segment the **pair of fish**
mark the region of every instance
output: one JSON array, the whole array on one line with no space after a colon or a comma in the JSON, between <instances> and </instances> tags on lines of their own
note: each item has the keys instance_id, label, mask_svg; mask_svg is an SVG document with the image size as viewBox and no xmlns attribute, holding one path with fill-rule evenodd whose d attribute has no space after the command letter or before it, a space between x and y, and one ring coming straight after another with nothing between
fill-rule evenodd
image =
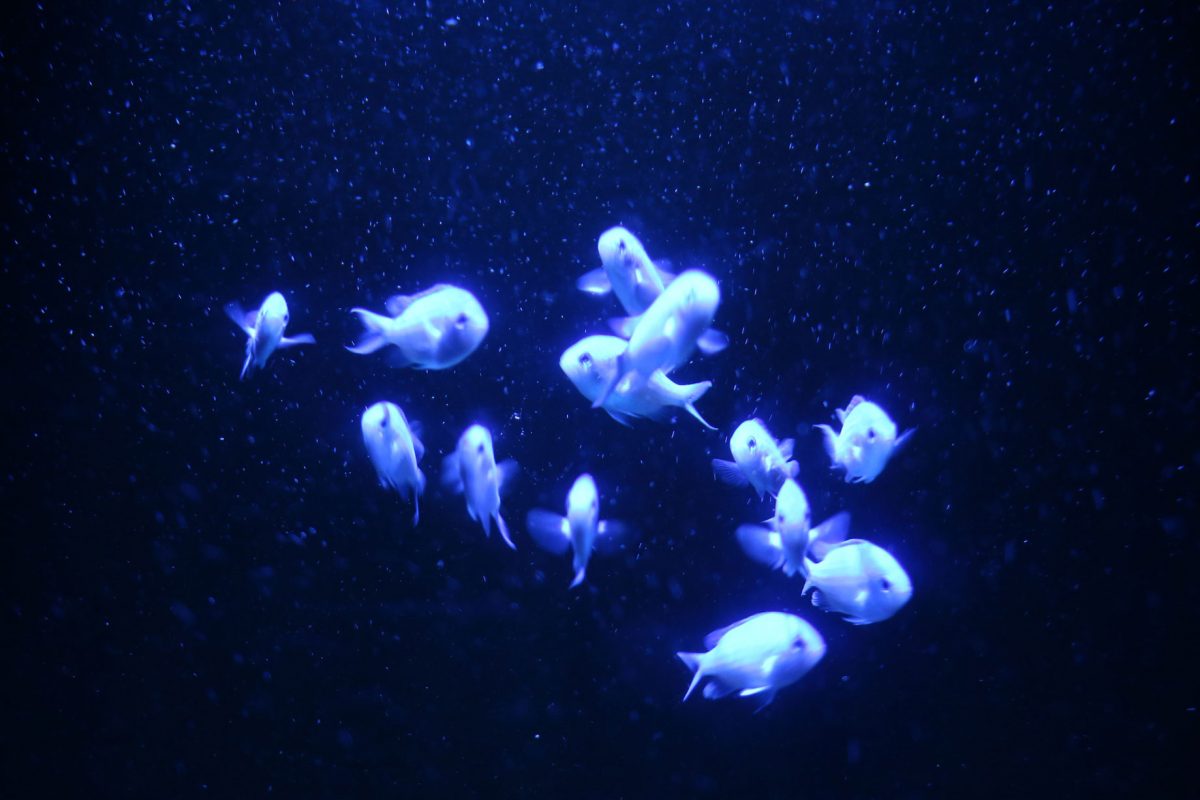
<instances>
[{"instance_id":1,"label":"pair of fish","mask_svg":"<svg viewBox=\"0 0 1200 800\"><path fill-rule=\"evenodd\" d=\"M751 419L740 424L731 437L730 448L734 460L712 459L712 466L718 479L728 484L753 487L761 500L764 493L774 496L778 494L785 481L798 475L799 467L797 462L793 460L794 440L786 439L777 443L761 420Z\"/></svg>"},{"instance_id":2,"label":"pair of fish","mask_svg":"<svg viewBox=\"0 0 1200 800\"><path fill-rule=\"evenodd\" d=\"M846 621L856 625L875 623L891 617L910 600L913 590L911 580L896 558L882 548L864 539L848 539L850 514L840 513L816 526L810 526L811 510L806 496L795 480L787 479L778 494L774 516L763 525L741 525L735 534L744 552L752 559L791 576L797 574L805 578L802 596L811 592L813 607L844 615Z\"/></svg>"},{"instance_id":3,"label":"pair of fish","mask_svg":"<svg viewBox=\"0 0 1200 800\"><path fill-rule=\"evenodd\" d=\"M615 293L629 316L609 323L627 342L611 337L588 337L569 348L560 359L560 367L595 408L604 408L614 419L627 425L635 417L662 418L671 407L685 408L704 425L711 428L694 408L694 402L711 386L711 381L681 387L666 376L687 360L696 347L709 354L721 351L729 343L725 335L709 328L720 300L719 290L713 278L698 270L690 270L676 277L658 268L647 254L639 239L625 228L617 227L602 233L597 246L603 266L586 274L576 284L591 294Z\"/></svg>"},{"instance_id":4,"label":"pair of fish","mask_svg":"<svg viewBox=\"0 0 1200 800\"><path fill-rule=\"evenodd\" d=\"M825 655L826 645L820 633L810 624L798 616L781 612L767 612L757 614L710 633L705 639L706 652L677 652L677 656L694 674L683 699L687 700L701 683L707 680L702 695L708 699L717 699L735 692L742 697L758 697L758 711L771 703L779 689L797 681L813 668Z\"/></svg>"},{"instance_id":5,"label":"pair of fish","mask_svg":"<svg viewBox=\"0 0 1200 800\"><path fill-rule=\"evenodd\" d=\"M274 350L305 344L315 344L315 338L309 334L300 334L289 338L283 334L290 319L287 302L280 292L271 292L257 310L246 311L236 303L230 303L225 309L227 315L247 336L246 355L239 379L245 379L255 368L262 369Z\"/></svg>"},{"instance_id":6,"label":"pair of fish","mask_svg":"<svg viewBox=\"0 0 1200 800\"><path fill-rule=\"evenodd\" d=\"M388 316L359 308L352 309L364 326L364 334L358 344L347 349L356 354L369 354L389 345L394 346L391 359L395 366L432 370L451 368L461 362L477 349L490 329L488 317L478 300L467 290L447 284L439 284L415 295L397 295L384 302Z\"/></svg>"},{"instance_id":7,"label":"pair of fish","mask_svg":"<svg viewBox=\"0 0 1200 800\"><path fill-rule=\"evenodd\" d=\"M538 545L551 552L560 555L571 549L573 553L574 578L569 588L574 588L584 581L589 560L594 547L618 545L628 534L629 530L622 522L599 519L599 496L596 484L591 475L585 473L578 477L568 493L565 516L543 509L534 509L527 514L527 527L531 536Z\"/></svg>"}]
</instances>

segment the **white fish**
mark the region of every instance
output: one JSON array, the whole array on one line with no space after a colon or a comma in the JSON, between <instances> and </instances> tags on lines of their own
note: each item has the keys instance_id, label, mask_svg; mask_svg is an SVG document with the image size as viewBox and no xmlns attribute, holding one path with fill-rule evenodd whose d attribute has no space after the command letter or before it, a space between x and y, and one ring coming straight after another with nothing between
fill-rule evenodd
<instances>
[{"instance_id":1,"label":"white fish","mask_svg":"<svg viewBox=\"0 0 1200 800\"><path fill-rule=\"evenodd\" d=\"M293 337L287 337L283 335L289 320L289 310L285 299L280 292L271 292L256 311L245 311L236 303L230 303L225 310L230 319L244 331L248 338L246 346L246 357L240 376L243 380L256 367L262 369L275 349L315 343L314 337L309 334L300 334Z\"/></svg>"},{"instance_id":2,"label":"white fish","mask_svg":"<svg viewBox=\"0 0 1200 800\"><path fill-rule=\"evenodd\" d=\"M740 424L729 441L734 462L713 458L712 465L716 475L722 481L737 486L750 485L762 497L764 492L777 495L785 480L798 476L799 466L792 458L795 442L790 438L777 443L760 420L752 419Z\"/></svg>"},{"instance_id":3,"label":"white fish","mask_svg":"<svg viewBox=\"0 0 1200 800\"><path fill-rule=\"evenodd\" d=\"M601 407L620 380L631 379L637 382L647 382L657 371L667 374L687 361L694 349L698 347L706 354L718 353L729 343L724 334L709 328L720 301L720 293L716 280L700 270L688 270L677 277L634 324L626 350L618 357L616 375L593 403L593 407Z\"/></svg>"},{"instance_id":4,"label":"white fish","mask_svg":"<svg viewBox=\"0 0 1200 800\"><path fill-rule=\"evenodd\" d=\"M397 366L410 366L421 369L446 369L460 363L478 347L489 330L488 317L479 302L469 291L446 284L439 284L413 296L397 295L387 300L385 306L390 317L374 313L361 308L355 308L350 311L359 316L365 330L363 338L355 347L346 348L357 354L369 354L389 344L398 348L392 362Z\"/></svg>"},{"instance_id":5,"label":"white fish","mask_svg":"<svg viewBox=\"0 0 1200 800\"><path fill-rule=\"evenodd\" d=\"M619 383L605 401L602 408L617 421L630 426L632 418L663 419L671 408L683 408L707 428L714 429L698 412L694 404L712 385L711 381L682 385L673 382L659 370L646 381L625 380ZM573 384L587 400L594 401L616 375L618 358L625 349L626 341L614 336L597 335L586 337L566 350L560 358L559 366Z\"/></svg>"},{"instance_id":6,"label":"white fish","mask_svg":"<svg viewBox=\"0 0 1200 800\"><path fill-rule=\"evenodd\" d=\"M752 616L709 634L704 641L708 651L703 653L678 652L677 656L693 671L693 678L683 699L687 700L698 685L706 678L711 681L703 689L704 698L715 699L736 691L741 697L760 695L759 710L770 704L779 689L798 680L820 661L826 650L825 642L817 630L800 617L782 612L766 612Z\"/></svg>"},{"instance_id":7,"label":"white fish","mask_svg":"<svg viewBox=\"0 0 1200 800\"><path fill-rule=\"evenodd\" d=\"M895 451L907 442L915 429L911 429L897 437L897 426L881 407L856 394L845 409L837 409L836 414L842 425L840 433L835 434L831 427L823 424L814 426L823 432L825 448L834 468L844 468L846 482L871 482L880 474Z\"/></svg>"},{"instance_id":8,"label":"white fish","mask_svg":"<svg viewBox=\"0 0 1200 800\"><path fill-rule=\"evenodd\" d=\"M569 546L573 551L573 565L575 576L569 588L574 588L582 583L585 578L587 565L594 546L600 541L607 540L613 542L623 536L627 530L622 523L599 519L599 500L597 487L591 475L584 473L577 478L568 494L565 517L544 509L534 509L527 515L527 527L533 539L546 550L561 555Z\"/></svg>"},{"instance_id":9,"label":"white fish","mask_svg":"<svg viewBox=\"0 0 1200 800\"><path fill-rule=\"evenodd\" d=\"M494 518L504 542L512 549L516 549L500 511L500 494L503 486L511 481L516 471L516 463L511 460L496 464L491 433L481 425L476 424L469 427L460 438L455 452L447 456L443 462L442 481L449 490L465 494L468 512L472 519L481 521L486 536L490 536L491 522Z\"/></svg>"},{"instance_id":10,"label":"white fish","mask_svg":"<svg viewBox=\"0 0 1200 800\"><path fill-rule=\"evenodd\" d=\"M749 557L774 569L780 569L787 575L806 574L805 558L820 559L834 546L844 541L848 535L850 519L849 513L842 512L815 526L809 526L809 511L806 498L801 505L790 490L796 483L790 480L784 484L777 501L775 517L767 521L767 526L751 525L740 525L736 533L740 545Z\"/></svg>"},{"instance_id":11,"label":"white fish","mask_svg":"<svg viewBox=\"0 0 1200 800\"><path fill-rule=\"evenodd\" d=\"M377 402L364 412L361 422L364 443L382 486L393 489L403 495L411 494L414 506L413 526L419 523L419 498L426 486L426 479L418 464L425 451L424 446L411 427L403 411L395 404L388 402Z\"/></svg>"},{"instance_id":12,"label":"white fish","mask_svg":"<svg viewBox=\"0 0 1200 800\"><path fill-rule=\"evenodd\" d=\"M913 589L910 578L899 563L890 553L868 541L860 539L851 539L831 547L820 562L814 562L806 557L804 573L807 579L802 593L812 592L813 607L844 614L848 622L857 625L873 623L889 618L908 602L912 595Z\"/></svg>"},{"instance_id":13,"label":"white fish","mask_svg":"<svg viewBox=\"0 0 1200 800\"><path fill-rule=\"evenodd\" d=\"M605 231L599 238L597 247L603 267L590 271L577 280L577 288L591 294L603 295L613 291L628 314L633 317L642 314L664 290L666 286L674 276L664 272L649 258L641 242L629 230L618 226Z\"/></svg>"}]
</instances>

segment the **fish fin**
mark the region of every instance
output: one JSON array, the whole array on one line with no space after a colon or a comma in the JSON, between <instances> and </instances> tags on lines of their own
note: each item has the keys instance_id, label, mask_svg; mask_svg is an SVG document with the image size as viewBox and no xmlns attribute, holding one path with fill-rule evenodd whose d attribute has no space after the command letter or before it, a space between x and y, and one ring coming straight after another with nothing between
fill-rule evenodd
<instances>
[{"instance_id":1,"label":"fish fin","mask_svg":"<svg viewBox=\"0 0 1200 800\"><path fill-rule=\"evenodd\" d=\"M740 470L735 462L719 459L712 459L712 466L717 479L725 483L736 486L744 486L748 484L749 480L744 473Z\"/></svg>"},{"instance_id":2,"label":"fish fin","mask_svg":"<svg viewBox=\"0 0 1200 800\"><path fill-rule=\"evenodd\" d=\"M615 552L620 550L632 540L636 538L636 532L634 528L621 521L615 520L602 520L598 522L597 536L594 545L598 551L606 554Z\"/></svg>"},{"instance_id":3,"label":"fish fin","mask_svg":"<svg viewBox=\"0 0 1200 800\"><path fill-rule=\"evenodd\" d=\"M779 533L757 525L740 525L736 532L737 539L746 555L755 561L774 569L781 567L784 562L781 539Z\"/></svg>"},{"instance_id":4,"label":"fish fin","mask_svg":"<svg viewBox=\"0 0 1200 800\"><path fill-rule=\"evenodd\" d=\"M632 420L634 418L629 415L607 408L602 409L613 419L623 426L633 428Z\"/></svg>"},{"instance_id":5,"label":"fish fin","mask_svg":"<svg viewBox=\"0 0 1200 800\"><path fill-rule=\"evenodd\" d=\"M586 563L576 571L574 578L568 588L573 589L579 586L584 580L586 576Z\"/></svg>"},{"instance_id":6,"label":"fish fin","mask_svg":"<svg viewBox=\"0 0 1200 800\"><path fill-rule=\"evenodd\" d=\"M353 308L350 312L357 315L364 328L364 333L358 344L353 347L346 347L351 352L362 355L374 352L387 345L383 332L388 321L387 318L361 308Z\"/></svg>"},{"instance_id":7,"label":"fish fin","mask_svg":"<svg viewBox=\"0 0 1200 800\"><path fill-rule=\"evenodd\" d=\"M857 626L861 626L871 624L871 621L863 618L850 616L844 616L843 619L848 623Z\"/></svg>"},{"instance_id":8,"label":"fish fin","mask_svg":"<svg viewBox=\"0 0 1200 800\"><path fill-rule=\"evenodd\" d=\"M247 347L246 359L245 360L238 380L244 380L247 376L253 372L254 354L253 337Z\"/></svg>"},{"instance_id":9,"label":"fish fin","mask_svg":"<svg viewBox=\"0 0 1200 800\"><path fill-rule=\"evenodd\" d=\"M768 685L755 687L743 689L739 692L739 696L744 697L750 697L765 692L769 691L771 687Z\"/></svg>"},{"instance_id":10,"label":"fish fin","mask_svg":"<svg viewBox=\"0 0 1200 800\"><path fill-rule=\"evenodd\" d=\"M799 473L799 465L797 461L791 460L785 466L785 471L789 478L795 479Z\"/></svg>"},{"instance_id":11,"label":"fish fin","mask_svg":"<svg viewBox=\"0 0 1200 800\"><path fill-rule=\"evenodd\" d=\"M455 494L461 494L464 490L459 461L457 452L452 452L443 459L441 470L441 483L444 488Z\"/></svg>"},{"instance_id":12,"label":"fish fin","mask_svg":"<svg viewBox=\"0 0 1200 800\"><path fill-rule=\"evenodd\" d=\"M256 312L246 312L237 302L231 302L224 307L226 315L248 336L254 336L254 323L256 319Z\"/></svg>"},{"instance_id":13,"label":"fish fin","mask_svg":"<svg viewBox=\"0 0 1200 800\"><path fill-rule=\"evenodd\" d=\"M418 462L423 458L426 451L425 447L417 432L421 427L414 422L410 427L410 433L413 445L415 458Z\"/></svg>"},{"instance_id":14,"label":"fish fin","mask_svg":"<svg viewBox=\"0 0 1200 800\"><path fill-rule=\"evenodd\" d=\"M613 378L605 386L597 397L592 406L594 408L601 408L611 395L613 391L621 380L625 377L625 352L623 352L616 358L616 367Z\"/></svg>"},{"instance_id":15,"label":"fish fin","mask_svg":"<svg viewBox=\"0 0 1200 800\"><path fill-rule=\"evenodd\" d=\"M399 316L410 305L417 300L447 288L448 285L439 283L420 292L410 295L397 294L390 297L385 301L385 309L394 317Z\"/></svg>"},{"instance_id":16,"label":"fish fin","mask_svg":"<svg viewBox=\"0 0 1200 800\"><path fill-rule=\"evenodd\" d=\"M502 496L511 490L519 474L519 467L517 461L508 459L497 464L496 468L498 472L498 491Z\"/></svg>"},{"instance_id":17,"label":"fish fin","mask_svg":"<svg viewBox=\"0 0 1200 800\"><path fill-rule=\"evenodd\" d=\"M785 462L792 459L794 453L795 439L790 438L780 441L778 446L781 454Z\"/></svg>"},{"instance_id":18,"label":"fish fin","mask_svg":"<svg viewBox=\"0 0 1200 800\"><path fill-rule=\"evenodd\" d=\"M773 613L771 612L760 612L760 613L752 615L710 632L705 638L705 647L711 649L715 648L720 639L727 633L734 628L746 623L760 616L764 613Z\"/></svg>"},{"instance_id":19,"label":"fish fin","mask_svg":"<svg viewBox=\"0 0 1200 800\"><path fill-rule=\"evenodd\" d=\"M608 324L611 330L618 336L625 339L631 338L633 332L638 322L641 318L641 315L634 316L610 318Z\"/></svg>"},{"instance_id":20,"label":"fish fin","mask_svg":"<svg viewBox=\"0 0 1200 800\"><path fill-rule=\"evenodd\" d=\"M918 428L914 427L907 430L896 439L893 446L893 452L897 451L907 443Z\"/></svg>"},{"instance_id":21,"label":"fish fin","mask_svg":"<svg viewBox=\"0 0 1200 800\"><path fill-rule=\"evenodd\" d=\"M418 526L420 517L419 504L420 491L414 488L413 494L414 512L413 521L412 523L414 528Z\"/></svg>"},{"instance_id":22,"label":"fish fin","mask_svg":"<svg viewBox=\"0 0 1200 800\"><path fill-rule=\"evenodd\" d=\"M527 513L526 522L527 530L531 537L537 545L546 550L557 555L565 553L570 545L570 533L569 524L566 518L553 512L542 509L534 509Z\"/></svg>"},{"instance_id":23,"label":"fish fin","mask_svg":"<svg viewBox=\"0 0 1200 800\"><path fill-rule=\"evenodd\" d=\"M844 410L844 413L848 415L856 406L867 401L862 395L854 395Z\"/></svg>"},{"instance_id":24,"label":"fish fin","mask_svg":"<svg viewBox=\"0 0 1200 800\"><path fill-rule=\"evenodd\" d=\"M730 694L734 691L734 687L714 678L707 683L704 688L702 693L705 698L712 700L722 698Z\"/></svg>"},{"instance_id":25,"label":"fish fin","mask_svg":"<svg viewBox=\"0 0 1200 800\"><path fill-rule=\"evenodd\" d=\"M823 424L818 424L813 426L816 429L821 431L823 435L823 442L825 450L831 461L834 466L838 465L837 452L837 442L838 436L834 432L831 426Z\"/></svg>"},{"instance_id":26,"label":"fish fin","mask_svg":"<svg viewBox=\"0 0 1200 800\"><path fill-rule=\"evenodd\" d=\"M598 296L602 296L607 294L612 291L612 284L606 271L602 268L598 268L590 271L579 277L576 282L576 287L580 290L586 293Z\"/></svg>"},{"instance_id":27,"label":"fish fin","mask_svg":"<svg viewBox=\"0 0 1200 800\"><path fill-rule=\"evenodd\" d=\"M706 653L682 652L677 652L676 655L693 674L692 680L683 698L683 702L686 702L704 676L703 665L703 658Z\"/></svg>"},{"instance_id":28,"label":"fish fin","mask_svg":"<svg viewBox=\"0 0 1200 800\"><path fill-rule=\"evenodd\" d=\"M763 710L774 701L776 694L776 689L772 687L760 694L760 700L753 713L757 714Z\"/></svg>"},{"instance_id":29,"label":"fish fin","mask_svg":"<svg viewBox=\"0 0 1200 800\"><path fill-rule=\"evenodd\" d=\"M806 556L815 562L823 560L830 550L843 543L848 535L850 526L850 514L846 512L840 512L810 529Z\"/></svg>"},{"instance_id":30,"label":"fish fin","mask_svg":"<svg viewBox=\"0 0 1200 800\"><path fill-rule=\"evenodd\" d=\"M693 404L704 395L712 387L712 381L703 381L685 385L675 385L673 390L684 399L682 407L705 427L711 430L717 430L699 412ZM662 380L669 380L661 371L655 374L662 376Z\"/></svg>"},{"instance_id":31,"label":"fish fin","mask_svg":"<svg viewBox=\"0 0 1200 800\"><path fill-rule=\"evenodd\" d=\"M835 414L839 422L840 423L844 423L845 418L847 414L846 410L838 408L839 409L835 409Z\"/></svg>"},{"instance_id":32,"label":"fish fin","mask_svg":"<svg viewBox=\"0 0 1200 800\"><path fill-rule=\"evenodd\" d=\"M811 601L814 608L824 610L828 610L829 607L827 601L822 592L818 589L813 589ZM806 581L805 588L806 593L810 587L810 583Z\"/></svg>"},{"instance_id":33,"label":"fish fin","mask_svg":"<svg viewBox=\"0 0 1200 800\"><path fill-rule=\"evenodd\" d=\"M707 421L699 412L695 407L693 403L689 402L683 406L685 410L697 420L706 428L710 430L717 430L717 428L709 423Z\"/></svg>"},{"instance_id":34,"label":"fish fin","mask_svg":"<svg viewBox=\"0 0 1200 800\"><path fill-rule=\"evenodd\" d=\"M697 341L697 346L704 355L713 355L722 351L729 345L729 337L722 332L715 329L709 328L701 334Z\"/></svg>"},{"instance_id":35,"label":"fish fin","mask_svg":"<svg viewBox=\"0 0 1200 800\"><path fill-rule=\"evenodd\" d=\"M501 536L508 547L515 551L517 548L510 536L508 528L506 523L499 511L497 510L494 515Z\"/></svg>"},{"instance_id":36,"label":"fish fin","mask_svg":"<svg viewBox=\"0 0 1200 800\"><path fill-rule=\"evenodd\" d=\"M317 340L310 334L299 334L293 337L281 337L278 347L283 348L308 344L315 344Z\"/></svg>"}]
</instances>

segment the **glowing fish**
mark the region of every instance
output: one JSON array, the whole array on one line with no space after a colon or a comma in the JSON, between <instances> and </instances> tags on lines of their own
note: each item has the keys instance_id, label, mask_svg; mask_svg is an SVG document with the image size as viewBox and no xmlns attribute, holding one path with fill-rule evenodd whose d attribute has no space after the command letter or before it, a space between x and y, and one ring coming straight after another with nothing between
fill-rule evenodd
<instances>
[{"instance_id":1,"label":"glowing fish","mask_svg":"<svg viewBox=\"0 0 1200 800\"><path fill-rule=\"evenodd\" d=\"M287 337L283 335L289 320L289 310L285 299L280 292L272 292L265 299L258 310L246 312L236 303L227 304L225 310L230 319L244 331L248 338L246 346L246 357L240 376L242 380L256 368L264 367L269 357L276 349L315 343L314 337L309 334L300 334L293 337Z\"/></svg>"},{"instance_id":2,"label":"glowing fish","mask_svg":"<svg viewBox=\"0 0 1200 800\"><path fill-rule=\"evenodd\" d=\"M823 432L825 448L834 468L844 468L846 482L871 482L880 474L895 451L905 444L915 429L911 429L897 437L897 426L881 407L857 395L852 398L845 410L837 409L836 414L842 425L840 433L835 434L831 427L823 424L814 426Z\"/></svg>"},{"instance_id":3,"label":"glowing fish","mask_svg":"<svg viewBox=\"0 0 1200 800\"><path fill-rule=\"evenodd\" d=\"M534 509L527 515L527 527L533 539L546 550L561 555L570 547L573 551L573 565L576 574L569 588L574 588L583 582L594 545L603 540L616 541L628 530L622 523L599 519L599 500L597 487L591 475L584 473L577 478L568 494L565 517L544 509Z\"/></svg>"},{"instance_id":4,"label":"glowing fish","mask_svg":"<svg viewBox=\"0 0 1200 800\"><path fill-rule=\"evenodd\" d=\"M516 549L500 511L500 496L502 488L516 473L516 463L511 460L496 464L491 433L481 425L476 424L469 427L460 438L455 452L444 458L442 470L442 483L452 492L465 494L468 513L473 520L480 520L486 536L490 537L491 521L495 520L501 536L510 548Z\"/></svg>"},{"instance_id":5,"label":"glowing fish","mask_svg":"<svg viewBox=\"0 0 1200 800\"><path fill-rule=\"evenodd\" d=\"M369 354L387 345L396 346L393 362L396 366L433 370L450 368L462 361L478 347L489 330L489 320L478 300L468 291L451 285L439 284L421 293L410 296L397 295L386 301L385 306L390 317L374 313L361 308L352 309L364 326L364 336L356 346L347 349L357 354Z\"/></svg>"},{"instance_id":6,"label":"glowing fish","mask_svg":"<svg viewBox=\"0 0 1200 800\"><path fill-rule=\"evenodd\" d=\"M364 412L361 422L364 443L382 486L393 489L403 495L411 495L414 506L413 525L417 525L419 521L419 498L426 486L426 477L417 465L424 454L425 448L410 426L404 412L395 404L388 402L377 402Z\"/></svg>"}]
</instances>

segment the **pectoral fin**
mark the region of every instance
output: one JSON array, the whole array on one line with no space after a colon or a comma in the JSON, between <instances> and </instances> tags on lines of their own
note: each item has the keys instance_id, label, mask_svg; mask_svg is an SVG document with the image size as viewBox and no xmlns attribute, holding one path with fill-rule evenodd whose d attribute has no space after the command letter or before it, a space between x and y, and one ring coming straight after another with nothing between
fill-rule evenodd
<instances>
[{"instance_id":1,"label":"pectoral fin","mask_svg":"<svg viewBox=\"0 0 1200 800\"><path fill-rule=\"evenodd\" d=\"M606 271L602 268L598 268L590 271L581 276L577 279L576 286L580 290L593 295L602 296L608 294L612 289L612 284Z\"/></svg>"}]
</instances>

